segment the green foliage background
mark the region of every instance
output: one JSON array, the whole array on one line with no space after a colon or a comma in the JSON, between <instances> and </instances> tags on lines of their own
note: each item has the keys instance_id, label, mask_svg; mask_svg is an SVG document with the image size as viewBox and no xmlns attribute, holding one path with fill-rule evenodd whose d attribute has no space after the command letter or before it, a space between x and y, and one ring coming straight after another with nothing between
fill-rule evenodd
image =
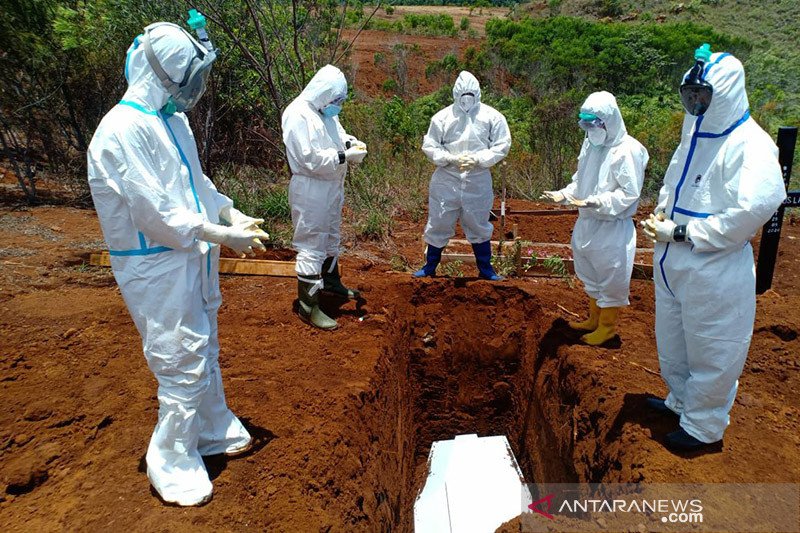
<instances>
[{"instance_id":1,"label":"green foliage background","mask_svg":"<svg viewBox=\"0 0 800 533\"><path fill-rule=\"evenodd\" d=\"M347 212L351 238L387 239L396 216L424 219L430 166L418 148L433 113L452 102L451 85L461 68L472 71L482 81L484 101L506 114L515 141L510 157L493 172L498 189L504 183L513 196L535 198L543 189L563 186L572 174L582 134L575 124L576 111L589 92L607 89L616 95L630 133L646 146L651 154L644 194L655 196L670 157L678 143L683 113L676 94L681 74L691 66L694 47L709 41L714 50L731 52L744 61L753 117L774 136L779 125L800 125L800 4L794 0L692 0L688 1L552 0L517 5L511 2L406 2L429 5L511 6L508 18L489 20L483 45L467 48L461 59L450 53L425 65L425 75L442 87L431 94L416 94L414 80L408 80L408 63L422 58L415 46L399 45L373 59L389 73L382 98L373 99L353 92L340 118L347 129L369 144L370 156L349 174ZM332 61L349 74L351 66L338 26L462 38L470 24L458 23L448 14L408 14L394 23L369 17L375 7L357 2L309 1L300 1L297 22L286 3L226 0L195 3L213 10L216 19L208 26L214 43L222 52L213 72L210 90L190 116L207 173L241 205L267 219L273 233L285 235L289 216L285 194L288 177L280 136L280 111L297 94L319 66ZM126 89L122 70L126 48L145 25L161 19L181 23L191 2L132 0L8 0L0 5L0 109L3 131L16 134L18 145L5 154L25 162L32 175L54 177L73 188L78 199L86 200L84 151L98 122ZM274 88L265 83L265 64L274 76ZM261 27L256 26L247 6L255 7ZM298 32L297 48L289 47L295 28Z\"/></svg>"}]
</instances>

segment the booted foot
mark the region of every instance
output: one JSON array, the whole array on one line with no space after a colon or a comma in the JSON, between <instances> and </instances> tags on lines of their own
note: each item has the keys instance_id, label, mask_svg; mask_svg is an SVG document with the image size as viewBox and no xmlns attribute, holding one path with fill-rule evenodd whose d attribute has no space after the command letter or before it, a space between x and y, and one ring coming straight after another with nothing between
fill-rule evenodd
<instances>
[{"instance_id":1,"label":"booted foot","mask_svg":"<svg viewBox=\"0 0 800 533\"><path fill-rule=\"evenodd\" d=\"M324 330L331 330L337 327L336 321L326 315L319 307L319 286L321 285L322 279L320 275L313 276L304 276L298 279L298 314L303 321L311 325Z\"/></svg>"},{"instance_id":2,"label":"booted foot","mask_svg":"<svg viewBox=\"0 0 800 533\"><path fill-rule=\"evenodd\" d=\"M720 451L722 448L722 440L710 443L706 443L697 439L686 432L683 428L681 428L666 435L666 447L672 451L691 452L705 452Z\"/></svg>"},{"instance_id":3,"label":"booted foot","mask_svg":"<svg viewBox=\"0 0 800 533\"><path fill-rule=\"evenodd\" d=\"M253 446L254 440L252 436L247 442L235 445L230 446L224 453L225 456L233 458L244 454L251 450Z\"/></svg>"},{"instance_id":4,"label":"booted foot","mask_svg":"<svg viewBox=\"0 0 800 533\"><path fill-rule=\"evenodd\" d=\"M412 274L413 278L430 277L434 276L439 263L441 259L441 257L444 247L436 247L428 244L426 250L426 264L419 270Z\"/></svg>"},{"instance_id":5,"label":"booted foot","mask_svg":"<svg viewBox=\"0 0 800 533\"><path fill-rule=\"evenodd\" d=\"M592 346L598 346L614 338L616 334L616 325L619 312L619 308L611 307L600 309L597 329L590 333L582 336L581 340L585 343Z\"/></svg>"},{"instance_id":6,"label":"booted foot","mask_svg":"<svg viewBox=\"0 0 800 533\"><path fill-rule=\"evenodd\" d=\"M323 330L332 330L338 327L337 321L329 317L316 305L309 309L303 302L299 302L299 315L302 320L308 324Z\"/></svg>"},{"instance_id":7,"label":"booted foot","mask_svg":"<svg viewBox=\"0 0 800 533\"><path fill-rule=\"evenodd\" d=\"M486 241L481 243L472 244L473 251L476 259L476 263L479 273L479 278L492 281L500 281L504 279L495 272L491 264L491 245L490 241Z\"/></svg>"},{"instance_id":8,"label":"booted foot","mask_svg":"<svg viewBox=\"0 0 800 533\"><path fill-rule=\"evenodd\" d=\"M658 398L652 397L646 399L646 404L649 409L658 413L671 415L676 416L680 416L676 413L666 405L665 400Z\"/></svg>"},{"instance_id":9,"label":"booted foot","mask_svg":"<svg viewBox=\"0 0 800 533\"><path fill-rule=\"evenodd\" d=\"M571 321L567 323L572 330L593 332L598 328L600 310L597 304L597 300L590 297L589 300L589 317L584 321L579 322L577 321Z\"/></svg>"},{"instance_id":10,"label":"booted foot","mask_svg":"<svg viewBox=\"0 0 800 533\"><path fill-rule=\"evenodd\" d=\"M332 257L327 257L323 264L323 286L322 290L327 293L345 299L355 300L360 298L360 292L356 290L344 286L341 280L338 264L338 258Z\"/></svg>"},{"instance_id":11,"label":"booted foot","mask_svg":"<svg viewBox=\"0 0 800 533\"><path fill-rule=\"evenodd\" d=\"M425 269L427 268L425 267L424 267L419 270L413 273L412 277L416 278L429 277L433 277L435 274L435 269L431 272Z\"/></svg>"}]
</instances>

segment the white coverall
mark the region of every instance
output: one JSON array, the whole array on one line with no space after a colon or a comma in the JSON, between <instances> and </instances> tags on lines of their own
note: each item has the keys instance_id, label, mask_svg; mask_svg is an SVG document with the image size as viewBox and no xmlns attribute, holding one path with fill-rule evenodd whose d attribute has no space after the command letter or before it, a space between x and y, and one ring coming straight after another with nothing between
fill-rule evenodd
<instances>
[{"instance_id":1,"label":"white coverall","mask_svg":"<svg viewBox=\"0 0 800 533\"><path fill-rule=\"evenodd\" d=\"M702 442L711 443L722 439L751 340L755 314L755 273L752 247L749 241L783 201L785 192L775 144L750 116L743 67L734 56L717 53L705 67L705 79L713 85L713 96L709 109L700 117L685 115L681 142L668 167L656 212L662 211L677 224L687 226L687 240L682 243L657 243L655 250L656 334L661 373L670 391L666 401L667 406L681 415L680 424L685 431Z\"/></svg>"},{"instance_id":2,"label":"white coverall","mask_svg":"<svg viewBox=\"0 0 800 533\"><path fill-rule=\"evenodd\" d=\"M439 248L445 247L455 232L455 226L459 218L468 241L473 244L490 241L493 230L489 217L493 202L492 178L489 169L507 156L511 145L511 136L505 117L497 110L480 102L481 91L478 80L469 72L461 71L453 87L454 104L442 109L432 117L428 131L424 138L422 150L431 162L437 166L432 176L429 191L429 213L424 235L426 244ZM458 164L450 162L451 156L457 156L463 153L469 153L477 159L477 164L472 170L461 172ZM475 103L466 113L459 105L460 97L466 93L474 93Z\"/></svg>"},{"instance_id":3,"label":"white coverall","mask_svg":"<svg viewBox=\"0 0 800 533\"><path fill-rule=\"evenodd\" d=\"M298 97L289 104L282 115L283 138L292 175L289 187L289 199L294 229L293 246L298 253L296 259L296 272L303 277L322 274L322 265L327 257L339 257L340 231L344 198L344 181L348 164L340 161L339 153L346 150L345 142L357 142L356 138L347 134L336 117L324 117L319 110L332 102L347 95L347 83L343 73L335 66L327 65L319 70Z\"/></svg>"},{"instance_id":4,"label":"white coverall","mask_svg":"<svg viewBox=\"0 0 800 533\"><path fill-rule=\"evenodd\" d=\"M148 64L139 35L127 52L125 74L129 85L122 101L108 112L99 125L88 150L88 181L103 233L110 250L113 273L129 311L140 334L147 363L158 382L159 415L146 455L147 473L151 483L165 501L188 505L202 502L210 496L213 489L201 457L245 448L252 438L226 405L218 360L217 313L221 303L218 275L219 246L199 240L204 222L218 223L220 210L232 204L203 173L192 132L185 114L164 115L160 110L169 97ZM181 79L195 52L185 33L165 25L151 31L153 51L172 79Z\"/></svg>"},{"instance_id":5,"label":"white coverall","mask_svg":"<svg viewBox=\"0 0 800 533\"><path fill-rule=\"evenodd\" d=\"M587 137L584 141L578 160L578 168L570 184L559 192L576 198L599 203L599 207L580 207L571 242L576 274L584 284L587 295L596 300L599 308L629 306L629 289L636 247L636 230L632 218L637 209L649 156L645 147L627 133L623 119L614 96L607 92L597 92L590 95L581 108L581 112L594 114L604 122L607 134L602 146L593 146Z\"/></svg>"}]
</instances>

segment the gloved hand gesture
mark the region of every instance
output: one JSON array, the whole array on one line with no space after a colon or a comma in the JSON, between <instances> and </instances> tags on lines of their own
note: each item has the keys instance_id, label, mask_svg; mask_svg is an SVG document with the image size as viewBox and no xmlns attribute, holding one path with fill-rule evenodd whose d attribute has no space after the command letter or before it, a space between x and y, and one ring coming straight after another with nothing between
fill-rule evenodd
<instances>
[{"instance_id":1,"label":"gloved hand gesture","mask_svg":"<svg viewBox=\"0 0 800 533\"><path fill-rule=\"evenodd\" d=\"M350 141L350 146L353 147L358 147L362 148L366 151L367 150L367 146L364 142L357 139L353 139L355 140Z\"/></svg>"},{"instance_id":2,"label":"gloved hand gesture","mask_svg":"<svg viewBox=\"0 0 800 533\"><path fill-rule=\"evenodd\" d=\"M219 214L220 220L226 222L231 226L236 226L247 229L254 230L260 230L259 226L264 223L264 219L249 217L231 206L229 206L222 209Z\"/></svg>"},{"instance_id":3,"label":"gloved hand gesture","mask_svg":"<svg viewBox=\"0 0 800 533\"><path fill-rule=\"evenodd\" d=\"M588 208L592 208L599 207L600 203L595 199L591 197L581 200L582 199L577 199L570 195L564 195L569 204L578 207Z\"/></svg>"},{"instance_id":4,"label":"gloved hand gesture","mask_svg":"<svg viewBox=\"0 0 800 533\"><path fill-rule=\"evenodd\" d=\"M251 255L254 253L253 249L265 250L266 249L260 240L269 240L269 234L260 229L253 230L239 226L228 227L210 223L204 223L203 229L202 239L213 243L225 245L233 250L243 258L246 254Z\"/></svg>"},{"instance_id":5,"label":"gloved hand gesture","mask_svg":"<svg viewBox=\"0 0 800 533\"><path fill-rule=\"evenodd\" d=\"M459 168L460 172L469 172L477 165L477 160L472 154L464 153L459 156L457 161Z\"/></svg>"},{"instance_id":6,"label":"gloved hand gesture","mask_svg":"<svg viewBox=\"0 0 800 533\"><path fill-rule=\"evenodd\" d=\"M355 163L359 163L363 161L367 154L366 146L364 143L360 143L364 146L357 146L353 145L345 151L345 157L348 162Z\"/></svg>"},{"instance_id":7,"label":"gloved hand gesture","mask_svg":"<svg viewBox=\"0 0 800 533\"><path fill-rule=\"evenodd\" d=\"M676 223L666 217L664 212L659 212L657 215L651 214L648 219L642 220L640 223L645 234L654 242L675 242L673 237Z\"/></svg>"},{"instance_id":8,"label":"gloved hand gesture","mask_svg":"<svg viewBox=\"0 0 800 533\"><path fill-rule=\"evenodd\" d=\"M548 200L557 203L562 203L565 199L565 195L559 191L543 191L542 196L541 194L540 199L544 200Z\"/></svg>"}]
</instances>

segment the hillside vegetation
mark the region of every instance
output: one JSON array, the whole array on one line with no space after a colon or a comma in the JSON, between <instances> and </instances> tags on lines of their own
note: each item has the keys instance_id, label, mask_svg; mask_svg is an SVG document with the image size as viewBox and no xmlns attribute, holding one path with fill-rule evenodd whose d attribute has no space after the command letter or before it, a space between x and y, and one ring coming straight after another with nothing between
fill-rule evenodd
<instances>
[{"instance_id":1,"label":"hillside vegetation","mask_svg":"<svg viewBox=\"0 0 800 533\"><path fill-rule=\"evenodd\" d=\"M341 28L385 30L390 41L392 32L438 36L458 42L476 42L470 13L482 13L483 6L502 6L504 16L480 20L486 37L457 56L449 53L425 65L425 75L442 86L433 94L414 94L407 79L409 62L417 60L414 46L396 45L390 55L374 54L389 73L380 99L353 92L342 113L344 127L369 144L370 156L348 175L348 218L357 238L387 238L397 215L422 220L431 167L418 149L432 113L452 102L451 85L460 69L470 69L483 83L484 101L506 113L515 139L511 155L494 173L497 187L504 183L512 195L533 198L543 189L564 186L573 171L582 135L575 123L578 107L590 92L603 89L616 93L629 130L652 154L644 191L651 198L657 193L666 165L678 142L683 113L676 93L681 74L692 65L693 50L703 41L743 59L753 115L773 136L779 126L800 124L800 3L795 1L713 0L627 2L620 0L550 0L525 4L446 2L471 7L459 20L423 1L419 13L404 7L402 16L392 15L393 6L347 2L344 11L335 3L307 0L291 3L211 1L191 3L209 15L212 39L223 53L214 68L209 92L190 116L207 173L244 208L265 216L279 239L288 235L287 173L280 140L279 112L295 97L318 67L330 61L349 72L351 46L342 37ZM21 0L0 5L0 67L6 75L0 80L0 129L6 163L27 187L30 201L35 201L35 183L46 176L70 186L78 199L86 200L84 154L96 124L126 89L122 66L128 45L147 23L157 20L183 21L187 5L164 0L98 0L92 3L55 0Z\"/></svg>"}]
</instances>

